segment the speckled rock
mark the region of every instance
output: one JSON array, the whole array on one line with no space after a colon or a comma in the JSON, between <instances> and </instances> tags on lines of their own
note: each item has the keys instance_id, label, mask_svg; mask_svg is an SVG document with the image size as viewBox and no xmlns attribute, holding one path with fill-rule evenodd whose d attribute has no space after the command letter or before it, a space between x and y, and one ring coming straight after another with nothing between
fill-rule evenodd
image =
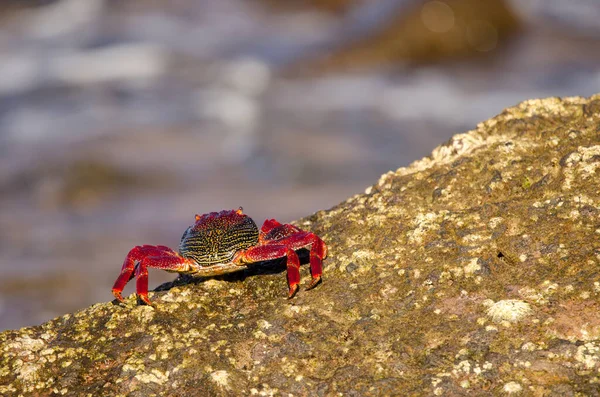
<instances>
[{"instance_id":1,"label":"speckled rock","mask_svg":"<svg viewBox=\"0 0 600 397\"><path fill-rule=\"evenodd\" d=\"M529 100L434 149L432 156L385 175L375 185L334 208L298 221L299 226L316 231L329 245L323 284L311 291L302 290L292 301L287 301L283 265L199 282L179 280L150 294L157 307L138 306L132 295L124 305L101 303L38 326L0 333L0 395L176 396L181 395L418 395L520 395L555 396L600 394L600 124L600 96L589 98ZM303 278L308 279L308 269L303 265Z\"/></svg>"}]
</instances>

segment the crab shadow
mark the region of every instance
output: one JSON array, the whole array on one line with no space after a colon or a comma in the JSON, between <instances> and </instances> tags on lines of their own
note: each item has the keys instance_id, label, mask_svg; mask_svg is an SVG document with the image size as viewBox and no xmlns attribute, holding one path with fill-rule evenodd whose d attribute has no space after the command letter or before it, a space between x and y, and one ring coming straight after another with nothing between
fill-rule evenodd
<instances>
[{"instance_id":1,"label":"crab shadow","mask_svg":"<svg viewBox=\"0 0 600 397\"><path fill-rule=\"evenodd\" d=\"M167 291L174 287L192 284L199 284L212 279L225 281L234 283L238 282L242 282L248 277L281 273L285 271L287 267L285 257L271 260L257 262L250 265L246 269L231 273L222 275L206 277L196 277L192 275L180 274L175 280L161 284L154 289L153 292ZM300 249L297 253L299 257L301 266L309 263L309 250L305 249Z\"/></svg>"}]
</instances>

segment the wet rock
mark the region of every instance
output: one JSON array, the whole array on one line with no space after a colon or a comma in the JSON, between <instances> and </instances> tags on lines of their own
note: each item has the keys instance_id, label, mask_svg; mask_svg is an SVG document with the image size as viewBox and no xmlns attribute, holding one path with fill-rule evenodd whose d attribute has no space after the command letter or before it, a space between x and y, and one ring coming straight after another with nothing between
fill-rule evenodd
<instances>
[{"instance_id":1,"label":"wet rock","mask_svg":"<svg viewBox=\"0 0 600 397\"><path fill-rule=\"evenodd\" d=\"M353 0L322 0L286 1L262 0L261 1L270 7L280 10L285 10L311 7L318 10L334 13L341 13L345 12L350 8L360 2Z\"/></svg>"},{"instance_id":2,"label":"wet rock","mask_svg":"<svg viewBox=\"0 0 600 397\"><path fill-rule=\"evenodd\" d=\"M47 210L53 210L59 208L69 208L73 210L85 210L96 206L112 194L120 190L130 190L144 188L156 188L160 186L168 185L169 178L167 174L160 175L131 171L99 159L88 159L78 158L70 161L58 160L54 162L48 161L41 166L26 169L5 181L0 181L0 193L4 194L28 192L37 207Z\"/></svg>"},{"instance_id":3,"label":"wet rock","mask_svg":"<svg viewBox=\"0 0 600 397\"><path fill-rule=\"evenodd\" d=\"M393 395L399 390L411 395L597 395L600 364L600 322L599 226L600 188L598 183L600 144L597 130L600 114L586 111L600 103L599 95L589 98L529 100L436 148L430 156L382 177L375 185L333 208L296 222L317 233L329 244L330 254L324 265L324 283L312 291L301 290L292 301L285 300L285 275L274 271L200 282L177 282L149 294L156 307L139 306L133 295L123 305L100 303L38 326L0 333L0 395L194 395L201 389L205 395L335 395ZM309 278L307 266L302 267L303 279ZM545 184L522 183L545 179ZM442 186L443 193L432 196Z\"/></svg>"},{"instance_id":4,"label":"wet rock","mask_svg":"<svg viewBox=\"0 0 600 397\"><path fill-rule=\"evenodd\" d=\"M338 48L319 58L316 62L299 65L297 69L301 71L305 68L310 71L354 70L387 65L419 64L465 58L476 55L489 55L502 46L508 38L518 32L520 22L516 15L504 0L493 0L482 2L475 0L447 0L445 1L419 1L407 7L397 7L396 13L391 13L388 19L376 27L369 35L341 48Z\"/></svg>"}]
</instances>

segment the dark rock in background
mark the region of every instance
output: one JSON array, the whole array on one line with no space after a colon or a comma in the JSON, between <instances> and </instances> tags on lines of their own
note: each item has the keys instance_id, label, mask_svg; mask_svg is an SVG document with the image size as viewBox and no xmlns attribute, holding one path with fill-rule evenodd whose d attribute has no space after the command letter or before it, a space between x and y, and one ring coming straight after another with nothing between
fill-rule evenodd
<instances>
[{"instance_id":1,"label":"dark rock in background","mask_svg":"<svg viewBox=\"0 0 600 397\"><path fill-rule=\"evenodd\" d=\"M491 0L483 2L476 0L449 0L445 1L419 1L400 7L377 26L373 27L371 34L345 46L341 49L334 49L313 64L303 65L299 68L308 68L317 71L362 70L380 66L412 65L461 59L479 55L489 59L490 55L496 55L506 41L518 32L520 25L520 20L504 0Z\"/></svg>"},{"instance_id":2,"label":"dark rock in background","mask_svg":"<svg viewBox=\"0 0 600 397\"><path fill-rule=\"evenodd\" d=\"M311 291L301 290L293 300L287 301L284 273L242 274L195 282L174 282L149 295L157 307L139 306L132 295L123 306L103 302L38 326L0 333L0 394L5 395L119 395L142 396L175 395L331 395L337 393L363 395L519 395L597 395L600 364L600 272L600 183L600 97L528 100L435 149L431 156L382 176L374 186L329 210L301 219L296 223L319 234L330 245L322 285ZM303 278L307 281L309 269L303 266Z\"/></svg>"},{"instance_id":3,"label":"dark rock in background","mask_svg":"<svg viewBox=\"0 0 600 397\"><path fill-rule=\"evenodd\" d=\"M284 0L280 1L274 0L259 0L275 10L299 10L309 8L309 7L320 10L333 13L343 13L347 11L358 4L364 3L364 0Z\"/></svg>"}]
</instances>

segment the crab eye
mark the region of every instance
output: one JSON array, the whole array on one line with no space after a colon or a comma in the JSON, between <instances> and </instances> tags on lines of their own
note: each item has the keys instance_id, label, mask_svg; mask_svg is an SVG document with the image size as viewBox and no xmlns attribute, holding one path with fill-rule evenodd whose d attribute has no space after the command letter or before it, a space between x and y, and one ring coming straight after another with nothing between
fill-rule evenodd
<instances>
[{"instance_id":1,"label":"crab eye","mask_svg":"<svg viewBox=\"0 0 600 397\"><path fill-rule=\"evenodd\" d=\"M243 213L243 208L240 206L236 211L236 212L238 215L242 215Z\"/></svg>"},{"instance_id":2,"label":"crab eye","mask_svg":"<svg viewBox=\"0 0 600 397\"><path fill-rule=\"evenodd\" d=\"M196 222L200 220L201 216L197 214L195 216L195 220Z\"/></svg>"}]
</instances>

